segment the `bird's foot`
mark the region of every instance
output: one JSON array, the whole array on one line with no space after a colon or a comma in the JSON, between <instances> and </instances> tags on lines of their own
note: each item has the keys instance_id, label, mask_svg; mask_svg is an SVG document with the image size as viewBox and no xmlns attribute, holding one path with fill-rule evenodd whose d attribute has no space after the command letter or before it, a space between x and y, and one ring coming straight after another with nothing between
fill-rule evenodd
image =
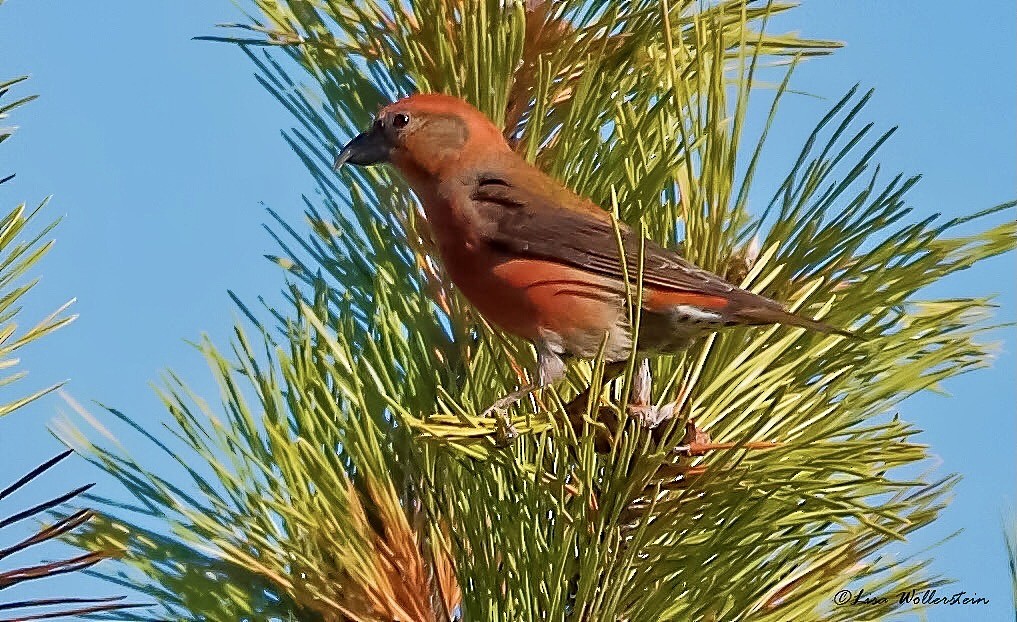
<instances>
[{"instance_id":1,"label":"bird's foot","mask_svg":"<svg viewBox=\"0 0 1017 622\"><path fill-rule=\"evenodd\" d=\"M534 386L527 386L508 394L497 400L481 413L481 417L495 419L495 444L499 447L507 447L519 436L519 432L512 423L508 410L514 404L534 390Z\"/></svg>"},{"instance_id":2,"label":"bird's foot","mask_svg":"<svg viewBox=\"0 0 1017 622\"><path fill-rule=\"evenodd\" d=\"M628 413L639 422L642 427L649 429L654 429L659 427L663 423L673 418L675 410L676 402L672 402L659 406L651 404L642 405L632 404L628 405Z\"/></svg>"},{"instance_id":3,"label":"bird's foot","mask_svg":"<svg viewBox=\"0 0 1017 622\"><path fill-rule=\"evenodd\" d=\"M496 446L500 448L505 448L511 445L519 435L517 428L512 423L511 418L505 409L495 412L494 417L496 418L495 437L494 441Z\"/></svg>"},{"instance_id":4,"label":"bird's foot","mask_svg":"<svg viewBox=\"0 0 1017 622\"><path fill-rule=\"evenodd\" d=\"M674 401L660 406L656 406L650 403L652 386L652 379L648 359L643 359L633 379L630 402L627 407L629 415L636 419L644 428L653 429L657 428L663 423L671 419L674 415L678 402Z\"/></svg>"}]
</instances>

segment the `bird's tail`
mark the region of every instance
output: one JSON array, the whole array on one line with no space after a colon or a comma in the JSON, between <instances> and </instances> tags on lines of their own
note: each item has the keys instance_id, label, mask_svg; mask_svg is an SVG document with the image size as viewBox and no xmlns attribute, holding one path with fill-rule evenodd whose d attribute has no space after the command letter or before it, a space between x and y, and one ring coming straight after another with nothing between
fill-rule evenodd
<instances>
[{"instance_id":1,"label":"bird's tail","mask_svg":"<svg viewBox=\"0 0 1017 622\"><path fill-rule=\"evenodd\" d=\"M762 306L746 307L738 310L733 314L737 322L750 325L773 324L779 324L788 326L799 327L826 334L834 334L859 340L859 335L853 332L836 327L818 320L801 316L790 312L775 302L773 306Z\"/></svg>"}]
</instances>

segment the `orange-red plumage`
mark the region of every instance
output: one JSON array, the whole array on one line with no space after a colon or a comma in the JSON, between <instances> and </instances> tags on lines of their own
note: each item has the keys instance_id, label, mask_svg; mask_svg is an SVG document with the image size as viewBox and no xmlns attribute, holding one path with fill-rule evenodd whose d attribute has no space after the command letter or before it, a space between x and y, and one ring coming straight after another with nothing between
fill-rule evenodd
<instances>
[{"instance_id":1,"label":"orange-red plumage","mask_svg":"<svg viewBox=\"0 0 1017 622\"><path fill-rule=\"evenodd\" d=\"M677 352L698 336L726 326L779 323L827 332L841 332L817 321L789 313L777 302L733 286L720 277L693 266L677 254L638 236L622 224L622 247L618 243L616 225L607 212L525 161L509 147L501 132L483 114L462 100L444 95L414 95L385 107L372 128L350 142L337 157L337 167L345 162L364 166L388 161L397 168L420 199L443 264L452 281L490 323L535 343L540 356L542 381L550 381L562 371L561 356L593 357L605 339L608 360L625 359L632 346L627 307L625 275L634 280L634 271L643 252L643 309L638 348L645 351Z\"/></svg>"}]
</instances>

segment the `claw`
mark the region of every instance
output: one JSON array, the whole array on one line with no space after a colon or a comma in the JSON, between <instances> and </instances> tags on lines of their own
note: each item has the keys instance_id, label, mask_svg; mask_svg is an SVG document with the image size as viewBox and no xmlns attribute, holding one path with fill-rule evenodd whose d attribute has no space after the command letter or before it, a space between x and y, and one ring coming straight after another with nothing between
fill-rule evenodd
<instances>
[{"instance_id":1,"label":"claw","mask_svg":"<svg viewBox=\"0 0 1017 622\"><path fill-rule=\"evenodd\" d=\"M661 406L648 405L644 406L630 405L628 408L629 412L644 428L653 429L659 427L661 423L669 420L673 417L676 404L675 402L671 402Z\"/></svg>"},{"instance_id":2,"label":"claw","mask_svg":"<svg viewBox=\"0 0 1017 622\"><path fill-rule=\"evenodd\" d=\"M491 411L491 416L496 419L495 438L495 445L500 448L504 448L510 446L515 439L519 437L519 432L511 422L511 418L506 409L493 407L488 411Z\"/></svg>"},{"instance_id":3,"label":"claw","mask_svg":"<svg viewBox=\"0 0 1017 622\"><path fill-rule=\"evenodd\" d=\"M535 385L527 385L500 398L480 414L482 418L496 419L495 434L495 442L498 447L506 447L519 436L519 432L512 424L508 409L525 397L531 394L538 387Z\"/></svg>"}]
</instances>

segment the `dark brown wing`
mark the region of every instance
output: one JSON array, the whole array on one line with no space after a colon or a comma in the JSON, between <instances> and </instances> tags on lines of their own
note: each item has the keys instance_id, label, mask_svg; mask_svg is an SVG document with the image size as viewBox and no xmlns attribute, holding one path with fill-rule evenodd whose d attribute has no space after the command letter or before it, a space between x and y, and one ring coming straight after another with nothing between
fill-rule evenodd
<instances>
[{"instance_id":1,"label":"dark brown wing","mask_svg":"<svg viewBox=\"0 0 1017 622\"><path fill-rule=\"evenodd\" d=\"M513 184L501 177L482 175L471 190L470 197L480 221L482 234L489 243L515 253L574 265L598 274L622 280L626 269L633 278L639 265L640 236L623 223L618 223L618 233L608 213L601 211L602 217L598 218L585 211L581 212L553 204L537 192ZM672 290L724 296L738 289L718 276L697 267L678 255L647 239L643 253L643 280L646 285ZM620 260L619 232L626 265L624 269Z\"/></svg>"},{"instance_id":2,"label":"dark brown wing","mask_svg":"<svg viewBox=\"0 0 1017 622\"><path fill-rule=\"evenodd\" d=\"M817 321L790 313L780 303L736 287L716 275L695 266L677 254L648 239L644 240L624 224L618 223L618 230L609 214L563 188L534 169L515 175L483 173L471 180L468 191L474 218L485 242L516 255L527 256L571 265L624 282L626 270L634 283L639 264L640 247L643 246L643 287L675 292L685 292L724 300L723 317L729 323L756 324L780 323L825 332L847 333ZM550 199L545 195L549 182L554 184Z\"/></svg>"}]
</instances>

